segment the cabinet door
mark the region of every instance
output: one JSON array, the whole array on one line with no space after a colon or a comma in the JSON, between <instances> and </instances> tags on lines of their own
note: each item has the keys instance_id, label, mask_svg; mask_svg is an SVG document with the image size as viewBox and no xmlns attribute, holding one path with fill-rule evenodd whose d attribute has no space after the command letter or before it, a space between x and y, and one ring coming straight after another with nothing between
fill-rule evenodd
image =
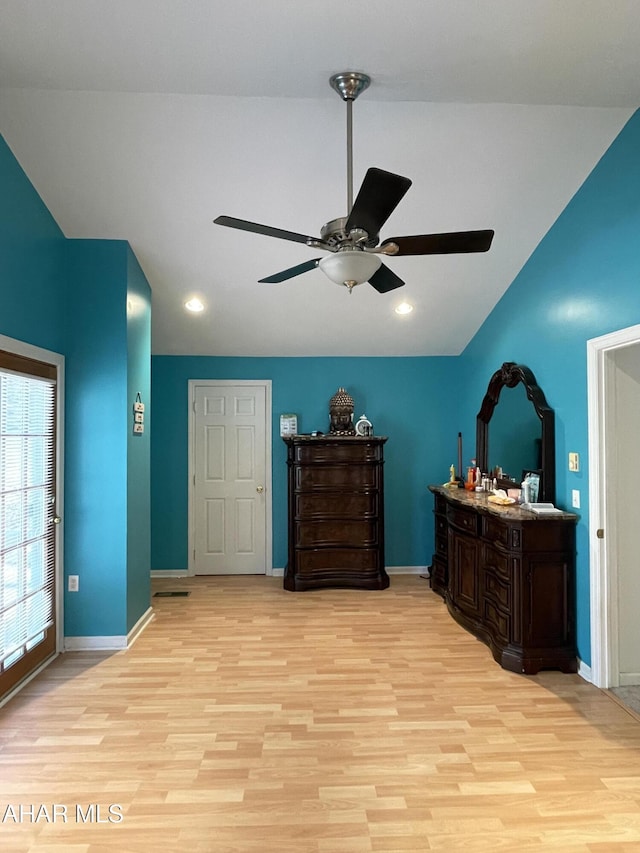
<instances>
[{"instance_id":1,"label":"cabinet door","mask_svg":"<svg viewBox=\"0 0 640 853\"><path fill-rule=\"evenodd\" d=\"M535 647L560 647L573 646L574 641L572 620L573 602L571 594L573 579L570 575L570 567L568 562L543 556L530 558L527 565L528 602L524 602L529 608L528 618L525 622L529 629L525 642Z\"/></svg>"},{"instance_id":2,"label":"cabinet door","mask_svg":"<svg viewBox=\"0 0 640 853\"><path fill-rule=\"evenodd\" d=\"M477 616L479 612L479 599L480 595L478 545L477 540L450 529L449 551L450 567L450 575L453 586L453 598L456 605L465 613L471 616Z\"/></svg>"}]
</instances>

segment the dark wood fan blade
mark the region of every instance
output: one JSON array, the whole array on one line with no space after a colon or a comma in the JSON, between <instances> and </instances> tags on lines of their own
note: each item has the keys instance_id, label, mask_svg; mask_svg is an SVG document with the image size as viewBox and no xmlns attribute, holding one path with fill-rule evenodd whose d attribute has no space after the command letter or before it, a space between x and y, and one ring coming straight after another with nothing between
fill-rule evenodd
<instances>
[{"instance_id":1,"label":"dark wood fan blade","mask_svg":"<svg viewBox=\"0 0 640 853\"><path fill-rule=\"evenodd\" d=\"M214 220L214 224L216 224L277 238L306 244L309 241L318 240L315 238L297 233L227 216L219 216Z\"/></svg>"},{"instance_id":2,"label":"dark wood fan blade","mask_svg":"<svg viewBox=\"0 0 640 853\"><path fill-rule=\"evenodd\" d=\"M313 269L318 266L320 259L318 258L300 264L294 267L282 271L259 280L259 283L279 283L304 273Z\"/></svg>"},{"instance_id":3,"label":"dark wood fan blade","mask_svg":"<svg viewBox=\"0 0 640 853\"><path fill-rule=\"evenodd\" d=\"M396 237L384 240L380 247L393 243L397 245L399 250L395 256L412 255L422 255L460 253L485 252L489 250L494 234L494 230L478 230L472 231Z\"/></svg>"},{"instance_id":4,"label":"dark wood fan blade","mask_svg":"<svg viewBox=\"0 0 640 853\"><path fill-rule=\"evenodd\" d=\"M412 182L407 178L376 168L370 168L366 174L346 223L345 229L347 233L354 228L364 229L370 237L376 237L382 227L410 187Z\"/></svg>"},{"instance_id":5,"label":"dark wood fan blade","mask_svg":"<svg viewBox=\"0 0 640 853\"><path fill-rule=\"evenodd\" d=\"M401 279L389 268L383 263L368 281L379 293L385 293L402 286L406 283Z\"/></svg>"}]
</instances>

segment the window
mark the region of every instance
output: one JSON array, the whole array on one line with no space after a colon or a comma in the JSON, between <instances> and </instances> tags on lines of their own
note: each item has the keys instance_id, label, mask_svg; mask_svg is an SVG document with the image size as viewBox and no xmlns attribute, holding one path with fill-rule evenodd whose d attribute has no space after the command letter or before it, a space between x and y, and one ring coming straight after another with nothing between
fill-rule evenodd
<instances>
[{"instance_id":1,"label":"window","mask_svg":"<svg viewBox=\"0 0 640 853\"><path fill-rule=\"evenodd\" d=\"M55 532L57 519L55 506L56 412L56 366L0 351L0 696L6 693L56 650L55 607Z\"/></svg>"}]
</instances>

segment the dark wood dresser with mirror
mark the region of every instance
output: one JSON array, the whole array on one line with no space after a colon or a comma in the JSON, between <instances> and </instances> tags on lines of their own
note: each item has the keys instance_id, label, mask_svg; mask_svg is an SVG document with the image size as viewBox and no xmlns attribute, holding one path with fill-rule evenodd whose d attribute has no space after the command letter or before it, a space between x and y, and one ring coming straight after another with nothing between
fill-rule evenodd
<instances>
[{"instance_id":1,"label":"dark wood dresser with mirror","mask_svg":"<svg viewBox=\"0 0 640 853\"><path fill-rule=\"evenodd\" d=\"M489 501L489 493L470 491L450 485L428 487L434 496L435 546L431 567L431 588L442 596L456 621L488 645L496 661L509 670L530 675L547 668L574 673L577 669L575 641L575 528L578 516L568 512L536 513L516 504L499 505ZM507 363L492 377L477 419L477 462L484 473L502 465L502 436L507 436L503 457L511 460L499 485L504 488L519 485L522 470L536 470L540 473L541 501L553 503L555 491L554 417L531 371L523 366ZM490 439L489 431L503 389L517 388L519 392L532 408L531 432L525 430L509 404L509 419L518 423L517 436L511 437L504 423Z\"/></svg>"},{"instance_id":2,"label":"dark wood dresser with mirror","mask_svg":"<svg viewBox=\"0 0 640 853\"><path fill-rule=\"evenodd\" d=\"M287 448L288 484L288 560L284 577L284 589L298 591L330 587L345 587L378 590L388 588L389 581L384 562L384 510L383 449L387 437L333 436L291 436L283 438Z\"/></svg>"}]
</instances>

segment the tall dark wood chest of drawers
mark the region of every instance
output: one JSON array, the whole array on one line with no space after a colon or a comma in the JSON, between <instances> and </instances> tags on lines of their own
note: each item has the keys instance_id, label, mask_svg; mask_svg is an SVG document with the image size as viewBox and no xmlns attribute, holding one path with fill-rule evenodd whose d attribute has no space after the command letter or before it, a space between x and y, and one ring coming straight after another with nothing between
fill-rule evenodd
<instances>
[{"instance_id":1,"label":"tall dark wood chest of drawers","mask_svg":"<svg viewBox=\"0 0 640 853\"><path fill-rule=\"evenodd\" d=\"M386 437L332 436L293 436L284 438L288 454L288 563L285 570L284 589L298 591L329 587L345 587L367 589L383 589L390 586L384 563L384 526L383 449Z\"/></svg>"}]
</instances>

